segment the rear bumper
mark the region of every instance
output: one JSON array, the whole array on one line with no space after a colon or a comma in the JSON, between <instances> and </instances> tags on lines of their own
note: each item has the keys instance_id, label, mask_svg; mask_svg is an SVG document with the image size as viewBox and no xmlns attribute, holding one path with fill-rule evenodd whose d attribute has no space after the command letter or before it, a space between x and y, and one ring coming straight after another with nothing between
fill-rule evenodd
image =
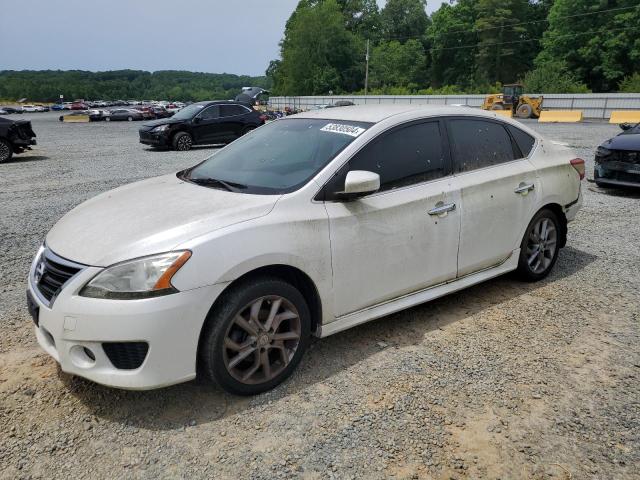
<instances>
[{"instance_id":1,"label":"rear bumper","mask_svg":"<svg viewBox=\"0 0 640 480\"><path fill-rule=\"evenodd\" d=\"M210 307L225 285L212 285L161 297L139 300L107 300L82 297L77 294L80 288L101 269L94 267L87 267L68 282L50 307L44 304L37 294L31 279L27 285L34 305L30 305L30 310L36 310L35 334L40 347L59 363L63 371L108 386L126 389L141 390L163 387L195 378L198 341L203 324ZM147 343L148 349L137 368L118 368L105 349L105 343Z\"/></svg>"},{"instance_id":2,"label":"rear bumper","mask_svg":"<svg viewBox=\"0 0 640 480\"><path fill-rule=\"evenodd\" d=\"M565 216L568 223L574 220L578 212L582 206L583 201L582 186L581 186L579 191L578 198L573 202L565 206Z\"/></svg>"}]
</instances>

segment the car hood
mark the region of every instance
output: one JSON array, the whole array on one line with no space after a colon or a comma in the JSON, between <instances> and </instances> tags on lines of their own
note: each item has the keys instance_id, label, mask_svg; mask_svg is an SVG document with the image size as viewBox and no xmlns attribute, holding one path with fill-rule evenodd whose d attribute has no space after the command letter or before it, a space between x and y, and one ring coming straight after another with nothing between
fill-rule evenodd
<instances>
[{"instance_id":1,"label":"car hood","mask_svg":"<svg viewBox=\"0 0 640 480\"><path fill-rule=\"evenodd\" d=\"M72 261L94 266L106 266L122 261L147 255L169 251L188 240L209 232L269 214L279 197L270 195L250 195L203 187L181 180L172 174L133 183L101 194L77 206L58 221L46 236L46 245L57 254Z\"/></svg>"},{"instance_id":2,"label":"car hood","mask_svg":"<svg viewBox=\"0 0 640 480\"><path fill-rule=\"evenodd\" d=\"M170 118L165 118L156 120L144 123L142 127L143 128L147 127L147 129L149 129L162 125L169 124L184 123L185 121L186 120L182 120Z\"/></svg>"},{"instance_id":3,"label":"car hood","mask_svg":"<svg viewBox=\"0 0 640 480\"><path fill-rule=\"evenodd\" d=\"M640 151L640 133L622 133L617 136L610 139L604 142L601 146L613 150L636 151Z\"/></svg>"}]
</instances>

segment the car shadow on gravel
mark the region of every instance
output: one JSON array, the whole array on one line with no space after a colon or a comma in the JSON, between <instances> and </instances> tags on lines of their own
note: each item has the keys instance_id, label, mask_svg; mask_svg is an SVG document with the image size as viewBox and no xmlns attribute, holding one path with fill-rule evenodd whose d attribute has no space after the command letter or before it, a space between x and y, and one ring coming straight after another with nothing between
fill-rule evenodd
<instances>
[{"instance_id":1,"label":"car shadow on gravel","mask_svg":"<svg viewBox=\"0 0 640 480\"><path fill-rule=\"evenodd\" d=\"M594 183L588 187L590 191L600 194L616 197L635 199L640 199L640 182L637 187L604 187L596 186L594 181Z\"/></svg>"},{"instance_id":2,"label":"car shadow on gravel","mask_svg":"<svg viewBox=\"0 0 640 480\"><path fill-rule=\"evenodd\" d=\"M14 155L11 160L2 163L9 164L18 163L22 163L34 161L38 161L47 160L51 158L49 156L41 155L35 155L31 156L27 155L26 156L20 155Z\"/></svg>"},{"instance_id":3,"label":"car shadow on gravel","mask_svg":"<svg viewBox=\"0 0 640 480\"><path fill-rule=\"evenodd\" d=\"M597 257L572 247L567 247L562 250L555 269L550 277L539 283L523 283L508 274L422 305L365 324L321 340L313 341L300 366L292 378L272 391L253 397L239 397L228 394L204 381L197 380L154 391L128 391L109 388L64 373L58 368L58 376L72 395L78 399L97 417L129 426L153 430L166 430L181 429L192 425L212 423L227 416L251 411L277 399L293 395L308 396L308 389L314 385L328 380L334 375L362 362L384 349L415 346L428 341L430 336L448 324L473 316L487 309L532 293L544 286L571 276L595 261Z\"/></svg>"}]
</instances>

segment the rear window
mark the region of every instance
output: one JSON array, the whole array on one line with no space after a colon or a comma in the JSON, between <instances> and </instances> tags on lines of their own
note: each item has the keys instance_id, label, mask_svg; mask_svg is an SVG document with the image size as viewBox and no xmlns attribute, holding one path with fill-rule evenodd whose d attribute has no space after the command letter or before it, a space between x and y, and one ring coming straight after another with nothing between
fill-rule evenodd
<instances>
[{"instance_id":1,"label":"rear window","mask_svg":"<svg viewBox=\"0 0 640 480\"><path fill-rule=\"evenodd\" d=\"M523 157L528 157L535 143L535 138L528 134L522 130L512 125L508 125L507 127L519 148L521 152Z\"/></svg>"}]
</instances>

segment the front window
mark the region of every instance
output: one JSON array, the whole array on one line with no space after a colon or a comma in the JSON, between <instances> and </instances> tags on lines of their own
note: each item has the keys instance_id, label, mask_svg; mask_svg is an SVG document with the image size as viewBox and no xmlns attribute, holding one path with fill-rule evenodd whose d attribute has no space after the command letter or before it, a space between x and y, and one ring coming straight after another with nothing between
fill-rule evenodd
<instances>
[{"instance_id":1,"label":"front window","mask_svg":"<svg viewBox=\"0 0 640 480\"><path fill-rule=\"evenodd\" d=\"M268 124L237 140L200 164L179 174L182 179L207 186L254 194L280 194L294 191L305 184L340 152L366 130L371 124L367 123L336 120L304 119L283 119Z\"/></svg>"}]
</instances>

